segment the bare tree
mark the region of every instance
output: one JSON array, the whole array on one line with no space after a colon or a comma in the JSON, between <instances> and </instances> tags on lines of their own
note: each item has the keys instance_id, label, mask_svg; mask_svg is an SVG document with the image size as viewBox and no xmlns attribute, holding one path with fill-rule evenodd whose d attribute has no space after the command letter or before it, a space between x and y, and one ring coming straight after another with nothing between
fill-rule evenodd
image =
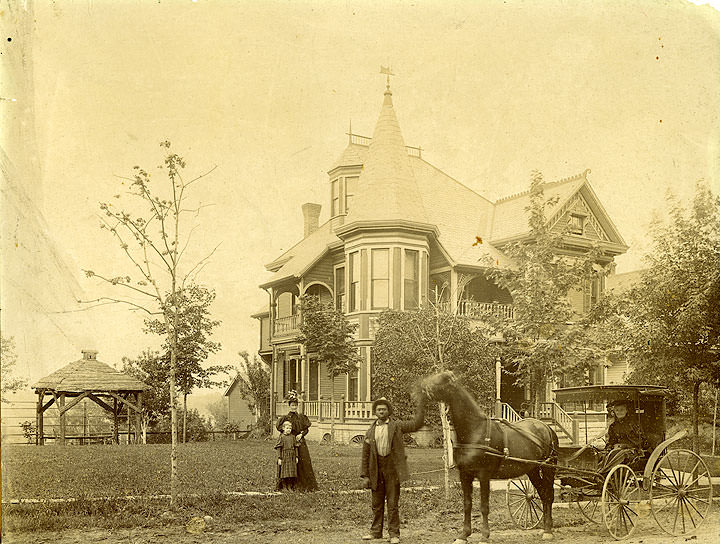
<instances>
[{"instance_id":1,"label":"bare tree","mask_svg":"<svg viewBox=\"0 0 720 544\"><path fill-rule=\"evenodd\" d=\"M179 294L188 282L192 281L208 262L216 250L217 246L192 265L185 266L185 257L201 206L194 206L188 204L188 189L216 168L188 180L181 175L186 165L184 158L170 151L171 142L165 141L160 144L167 152L162 165L157 168L165 172L166 180L160 181L139 166L135 166L132 176L120 178L125 192L114 196L119 202L100 202L102 229L106 230L115 238L130 264L131 273L117 276L84 269L87 278L96 278L125 292L117 297L105 296L85 302L94 305L123 303L133 310L144 312L150 316L157 316L164 321L170 353L169 384L171 415L171 508L177 504L178 485L177 476L177 429L176 374L177 370L180 299Z\"/></svg>"}]
</instances>

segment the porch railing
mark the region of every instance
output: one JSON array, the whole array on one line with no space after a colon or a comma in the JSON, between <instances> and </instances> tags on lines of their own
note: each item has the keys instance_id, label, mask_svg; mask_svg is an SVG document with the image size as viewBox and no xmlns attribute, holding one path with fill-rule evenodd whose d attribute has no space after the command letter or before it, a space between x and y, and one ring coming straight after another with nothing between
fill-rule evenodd
<instances>
[{"instance_id":1,"label":"porch railing","mask_svg":"<svg viewBox=\"0 0 720 544\"><path fill-rule=\"evenodd\" d=\"M539 412L540 419L549 419L562 429L569 438L575 443L577 443L579 431L577 421L560 407L557 403L551 402L547 402L543 403L540 403Z\"/></svg>"},{"instance_id":2,"label":"porch railing","mask_svg":"<svg viewBox=\"0 0 720 544\"><path fill-rule=\"evenodd\" d=\"M280 335L287 334L299 331L300 315L298 314L282 317L276 317L274 321L274 327L273 331L274 335Z\"/></svg>"},{"instance_id":3,"label":"porch railing","mask_svg":"<svg viewBox=\"0 0 720 544\"><path fill-rule=\"evenodd\" d=\"M489 314L499 318L510 319L514 319L515 315L513 306L508 304L481 302L466 300L460 300L457 306L457 314L466 317L475 318L479 318ZM448 312L452 312L452 303L449 301L439 303L442 311Z\"/></svg>"},{"instance_id":4,"label":"porch railing","mask_svg":"<svg viewBox=\"0 0 720 544\"><path fill-rule=\"evenodd\" d=\"M320 400L316 401L304 401L302 408L303 413L313 420L330 420L333 416L338 422L343 422L347 419L358 420L368 420L373 417L372 410L372 402L360 401L345 401L343 400L332 402L328 400Z\"/></svg>"},{"instance_id":5,"label":"porch railing","mask_svg":"<svg viewBox=\"0 0 720 544\"><path fill-rule=\"evenodd\" d=\"M500 413L499 417L508 421L512 423L522 420L522 418L509 404L505 403L500 403Z\"/></svg>"}]
</instances>

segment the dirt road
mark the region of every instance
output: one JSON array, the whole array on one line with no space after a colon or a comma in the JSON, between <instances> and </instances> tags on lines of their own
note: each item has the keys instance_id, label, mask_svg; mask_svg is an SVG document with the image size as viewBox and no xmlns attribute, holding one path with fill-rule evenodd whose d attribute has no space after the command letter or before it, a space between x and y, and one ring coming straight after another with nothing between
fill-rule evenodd
<instances>
[{"instance_id":1,"label":"dirt road","mask_svg":"<svg viewBox=\"0 0 720 544\"><path fill-rule=\"evenodd\" d=\"M348 526L340 522L335 526L321 526L298 523L291 524L286 522L257 524L240 527L212 523L200 534L191 534L182 526L170 526L160 529L143 528L111 530L69 530L56 533L41 532L20 534L5 534L3 540L10 544L49 544L57 542L72 544L96 542L102 544L148 544L163 543L196 544L333 544L346 543L359 544L366 527ZM678 544L695 541L699 544L720 542L720 508L715 508L711 516L695 535L672 537L662 532L657 526L651 516L642 519L633 537L624 541L628 544ZM404 524L401 536L401 542L417 544L452 544L460 517L454 514L447 522L411 520ZM558 544L596 544L614 541L608 534L603 526L594 526L588 523L577 526L556 528L554 541ZM495 530L491 536L491 543L508 544L542 542L540 530L527 531L513 530ZM473 534L470 539L470 543L479 542L478 536Z\"/></svg>"}]
</instances>

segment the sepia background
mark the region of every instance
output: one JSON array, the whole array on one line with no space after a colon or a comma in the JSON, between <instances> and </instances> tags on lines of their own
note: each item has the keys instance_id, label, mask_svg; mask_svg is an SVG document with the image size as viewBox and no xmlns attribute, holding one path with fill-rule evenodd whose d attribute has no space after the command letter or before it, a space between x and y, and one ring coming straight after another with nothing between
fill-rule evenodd
<instances>
[{"instance_id":1,"label":"sepia background","mask_svg":"<svg viewBox=\"0 0 720 544\"><path fill-rule=\"evenodd\" d=\"M259 285L268 277L263 266L302 238L301 203L322 203L321 224L327 217L329 194L327 171L345 148L348 130L370 136L381 105L385 82L379 66L393 66L393 100L407 146L422 146L423 158L491 200L525 190L535 168L551 181L592 169L588 179L631 249L617 260L619 273L641 268L651 219L664 217L668 190L686 201L701 177L720 189L720 15L712 7L680 2L350 2L112 1L38 2L1 0L2 29L0 95L2 162L2 335L15 337L19 374L33 381L80 357L80 349L97 348L100 360L113 365L158 342L142 333L142 317L121 306L84 309L76 302L109 293L105 287L83 276L83 267L110 275L126 275L130 266L109 234L99 229L98 204L121 192L120 177L130 175L135 164L151 171L164 157L158 142L167 139L187 161L190 175L216 168L195 194L204 205L194 237L197 259L219 242L220 246L198 280L217 291L212 314L222 321L216 337L224 346L213 363L235 364L239 350L258 350L258 321L248 317L268 301Z\"/></svg>"}]
</instances>

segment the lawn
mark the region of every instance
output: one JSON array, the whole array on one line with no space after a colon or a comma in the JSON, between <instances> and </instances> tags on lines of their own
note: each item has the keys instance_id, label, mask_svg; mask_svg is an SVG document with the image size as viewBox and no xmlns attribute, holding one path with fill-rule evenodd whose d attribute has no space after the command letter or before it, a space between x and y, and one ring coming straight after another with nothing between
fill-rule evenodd
<instances>
[{"instance_id":1,"label":"lawn","mask_svg":"<svg viewBox=\"0 0 720 544\"><path fill-rule=\"evenodd\" d=\"M165 444L120 446L50 446L40 447L7 445L2 448L2 500L26 498L40 499L74 497L111 497L131 495L156 495L169 493L169 466L170 446ZM209 495L233 491L271 491L275 484L275 459L274 442L262 440L238 440L240 441L191 443L178 445L178 470L181 494ZM359 484L360 447L341 445L308 444L320 489L333 490L357 488ZM442 469L441 449L410 448L408 454L411 472L418 473ZM442 472L410 476L417 485L442 482Z\"/></svg>"},{"instance_id":2,"label":"lawn","mask_svg":"<svg viewBox=\"0 0 720 544\"><path fill-rule=\"evenodd\" d=\"M218 524L233 527L249 524L301 525L316 528L338 526L339 519L348 526L365 527L370 515L369 492L338 494L333 491L357 488L359 483L360 448L356 446L309 444L315 470L320 487L330 493L299 494L290 493L279 496L228 498L221 493L231 491L271 491L275 486L273 441L246 440L231 442L192 443L179 446L179 474L182 506L173 519L164 517L168 501L145 499L127 500L120 498L127 495L155 495L168 493L169 445L105 446L7 446L2 448L2 501L23 498L47 499L73 497L81 500L65 503L3 505L3 529L15 532L91 527L109 528L152 527L183 523L196 515L212 515ZM402 491L402 518L431 524L457 522L461 519L462 497L460 490L454 486L450 503L445 503L442 490ZM440 485L443 481L441 450L412 448L407 450L411 476L407 485ZM492 495L492 518L497 529L512 526L504 504L504 494L495 491ZM559 525L582 523L580 517L561 510L555 520ZM96 497L112 497L108 500L82 500ZM453 482L457 481L457 472L452 470Z\"/></svg>"}]
</instances>

